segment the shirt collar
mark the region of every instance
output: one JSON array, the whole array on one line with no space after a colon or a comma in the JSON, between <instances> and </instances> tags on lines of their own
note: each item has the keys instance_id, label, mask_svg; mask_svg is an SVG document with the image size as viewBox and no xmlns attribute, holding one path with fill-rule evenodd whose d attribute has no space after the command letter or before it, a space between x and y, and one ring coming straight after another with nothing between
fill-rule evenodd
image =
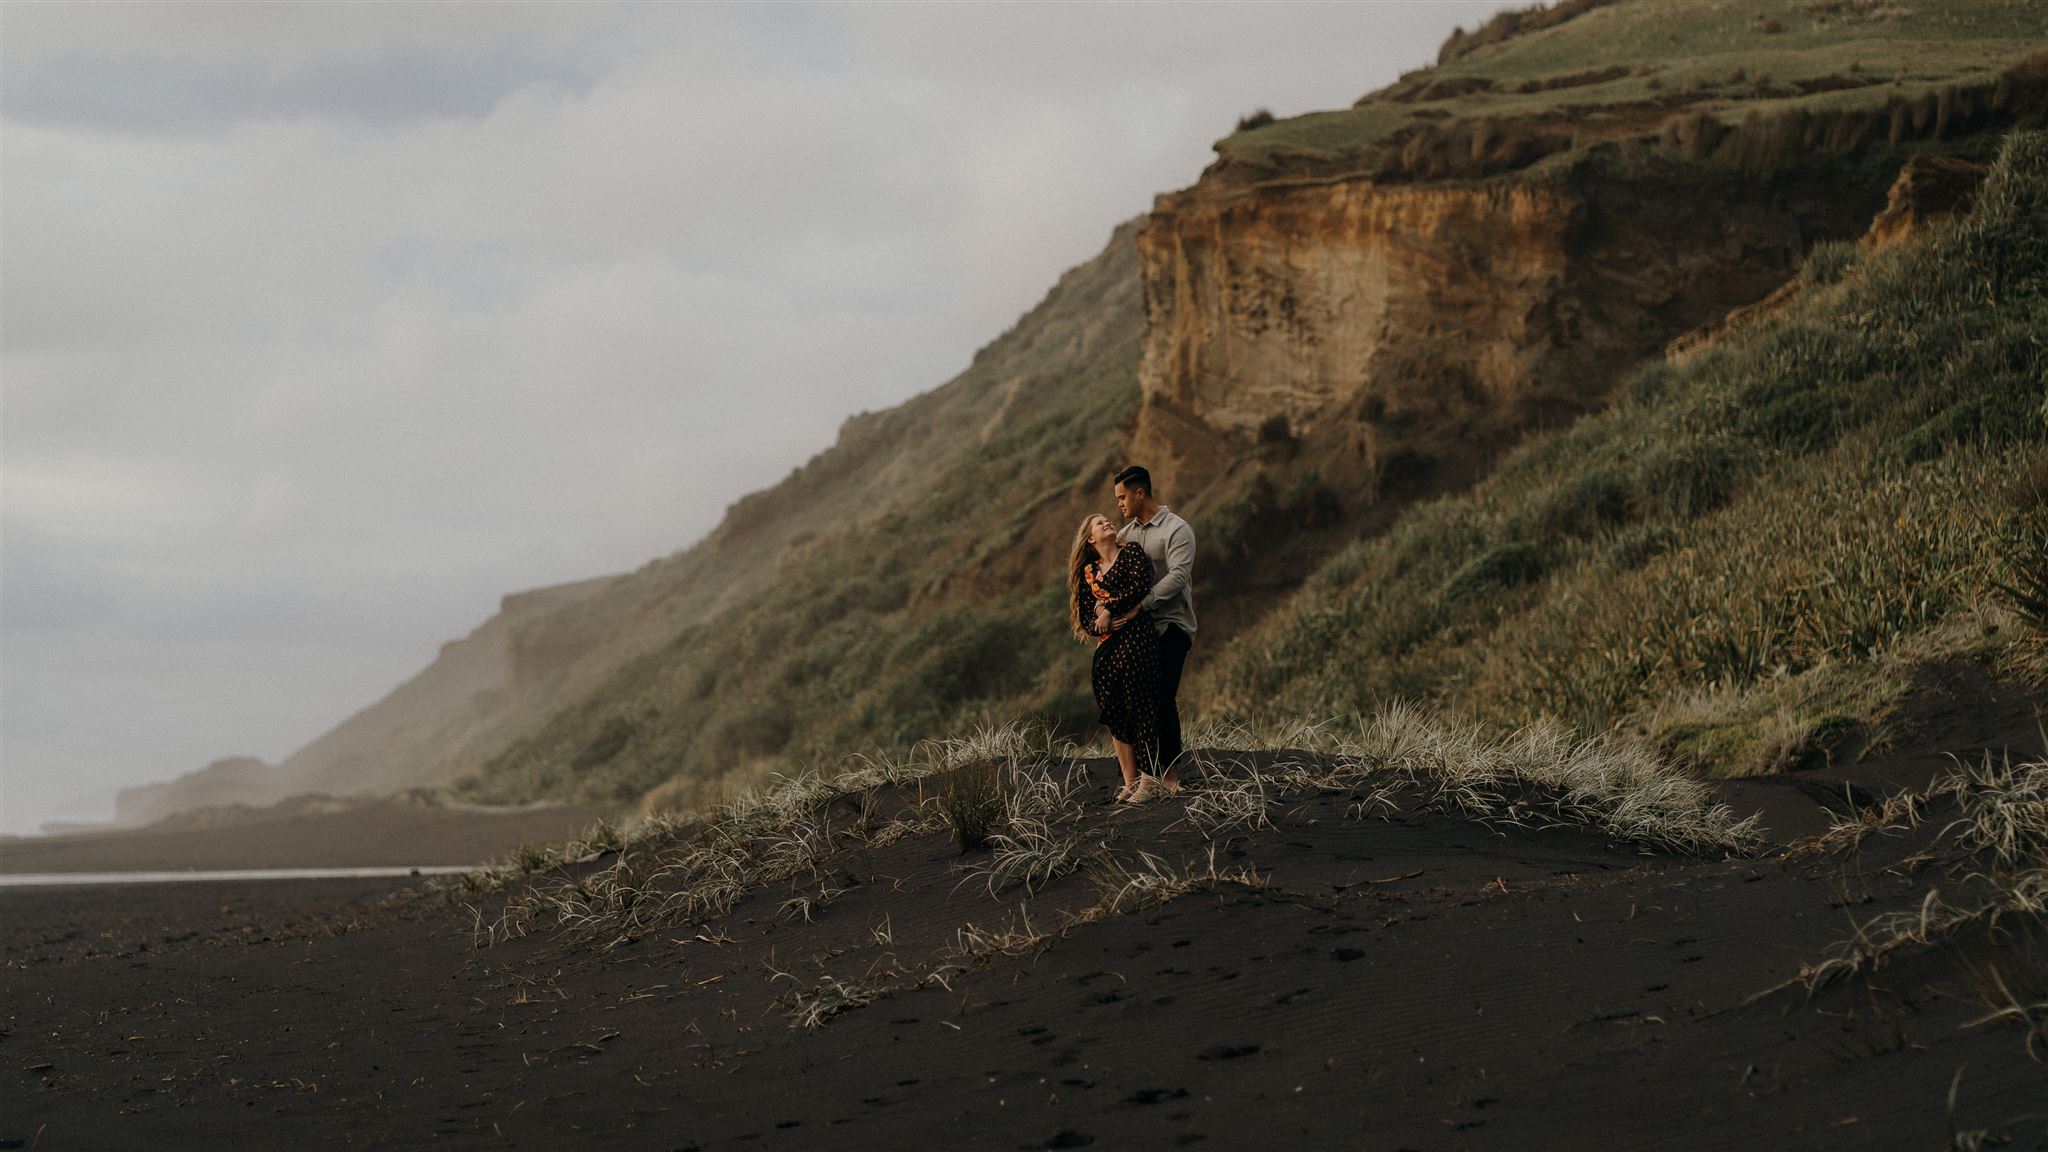
<instances>
[{"instance_id":1,"label":"shirt collar","mask_svg":"<svg viewBox=\"0 0 2048 1152\"><path fill-rule=\"evenodd\" d=\"M1166 517L1170 512L1169 508L1163 505L1158 507L1153 517L1143 522L1146 527L1156 527L1161 525Z\"/></svg>"}]
</instances>

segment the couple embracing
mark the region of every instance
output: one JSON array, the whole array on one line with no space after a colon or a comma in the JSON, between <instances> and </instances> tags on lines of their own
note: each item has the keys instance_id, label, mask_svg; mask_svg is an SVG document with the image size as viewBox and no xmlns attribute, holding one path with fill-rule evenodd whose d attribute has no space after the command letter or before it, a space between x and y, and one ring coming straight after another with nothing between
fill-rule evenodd
<instances>
[{"instance_id":1,"label":"couple embracing","mask_svg":"<svg viewBox=\"0 0 2048 1152\"><path fill-rule=\"evenodd\" d=\"M1183 750L1176 694L1196 627L1191 592L1195 539L1188 523L1156 502L1148 470L1132 465L1115 474L1113 495L1125 523L1120 529L1103 515L1090 515L1079 530L1069 560L1070 626L1078 638L1095 641L1091 683L1102 723L1110 729L1123 781L1117 801L1134 804L1182 791L1176 766Z\"/></svg>"}]
</instances>

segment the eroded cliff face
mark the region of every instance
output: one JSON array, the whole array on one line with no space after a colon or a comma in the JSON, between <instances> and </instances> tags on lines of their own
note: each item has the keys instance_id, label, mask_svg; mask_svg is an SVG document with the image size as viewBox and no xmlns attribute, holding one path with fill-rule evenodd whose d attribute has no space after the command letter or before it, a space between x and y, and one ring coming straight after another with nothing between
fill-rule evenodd
<instances>
[{"instance_id":1,"label":"eroded cliff face","mask_svg":"<svg viewBox=\"0 0 2048 1152\"><path fill-rule=\"evenodd\" d=\"M1613 178L1590 164L1584 170L1476 183L1378 185L1368 178L1231 187L1208 181L1160 199L1140 243L1148 324L1140 373L1144 400L1133 438L1132 457L1150 461L1168 491L1190 496L1209 490L1249 461L1257 444L1281 439L1308 444L1325 476L1377 477L1397 452L1491 442L1595 406L1628 368L1680 333L1766 294L1790 276L1815 240L1856 234L1883 200L1883 186L1821 190L1727 179L1680 201L1667 186Z\"/></svg>"},{"instance_id":2,"label":"eroded cliff face","mask_svg":"<svg viewBox=\"0 0 2048 1152\"><path fill-rule=\"evenodd\" d=\"M1268 189L1210 197L1200 188L1161 198L1141 242L1148 323L1140 375L1145 404L1134 440L1134 455L1154 460L1171 492L1205 488L1260 431L1310 436L1350 402L1376 396L1385 410L1443 408L1448 392L1483 391L1502 399L1523 389L1537 348L1554 343L1552 329L1572 324L1561 291L1577 201L1555 189L1508 185L1474 189L1376 188L1363 181ZM1351 449L1369 458L1376 448L1366 423L1351 434ZM1462 334L1423 364L1430 332Z\"/></svg>"}]
</instances>

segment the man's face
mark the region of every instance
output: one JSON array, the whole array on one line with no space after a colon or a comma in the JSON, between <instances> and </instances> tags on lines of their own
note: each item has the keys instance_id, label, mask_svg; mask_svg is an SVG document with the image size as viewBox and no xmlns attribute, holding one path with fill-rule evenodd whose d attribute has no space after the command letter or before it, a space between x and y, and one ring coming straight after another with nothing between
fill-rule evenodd
<instances>
[{"instance_id":1,"label":"man's face","mask_svg":"<svg viewBox=\"0 0 2048 1152\"><path fill-rule=\"evenodd\" d=\"M1137 516L1143 497L1142 491L1128 486L1120 482L1113 487L1119 514L1127 521Z\"/></svg>"}]
</instances>

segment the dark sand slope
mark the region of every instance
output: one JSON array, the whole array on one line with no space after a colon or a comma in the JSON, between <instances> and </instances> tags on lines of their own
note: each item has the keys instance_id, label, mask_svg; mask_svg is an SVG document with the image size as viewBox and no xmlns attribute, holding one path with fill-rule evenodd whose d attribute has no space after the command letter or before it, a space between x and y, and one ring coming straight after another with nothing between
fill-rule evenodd
<instances>
[{"instance_id":1,"label":"dark sand slope","mask_svg":"<svg viewBox=\"0 0 2048 1152\"><path fill-rule=\"evenodd\" d=\"M366 884L0 892L5 947L0 1136L49 1148L361 1146L591 1148L1269 1147L1458 1148L1944 1148L1976 1132L2009 1148L2048 1148L2048 1066L2029 1060L2025 1025L1985 1023L1991 969L2031 1002L2048 997L2038 925L1895 954L1884 968L1808 990L1786 981L1879 913L1917 907L1932 885L1959 899L1960 880L1914 853L1935 843L1943 815L1836 852L1704 860L1618 847L1583 829L1494 829L1411 805L1388 818L1350 819L1350 793L1301 794L1274 808L1274 827L1219 837L1210 881L1164 901L1059 928L1102 893L1085 873L1056 879L1028 902L1040 940L961 937L968 921L992 932L1023 927L1016 888L995 901L938 832L865 849L844 840L811 877L751 894L710 923L576 941L543 933L472 951L469 915L430 900L375 903ZM1210 874L1208 845L1170 801L1133 813L1092 805L1087 824L1134 867L1138 850ZM881 995L807 1030L790 1022L827 976ZM808 921L783 901L823 887L847 889ZM1088 797L1106 801L1108 766L1096 762Z\"/></svg>"},{"instance_id":2,"label":"dark sand slope","mask_svg":"<svg viewBox=\"0 0 2048 1152\"><path fill-rule=\"evenodd\" d=\"M1771 839L1782 844L1824 832L1830 823L1875 807L1886 795L1926 789L1937 777L1986 758L2023 758L2044 754L2044 732L2048 732L2048 701L2039 690L2000 680L1981 664L1954 659L1915 670L1911 688L1892 717L1881 726L1858 725L1784 773L1719 782L1716 797L1738 811L1758 813Z\"/></svg>"}]
</instances>

